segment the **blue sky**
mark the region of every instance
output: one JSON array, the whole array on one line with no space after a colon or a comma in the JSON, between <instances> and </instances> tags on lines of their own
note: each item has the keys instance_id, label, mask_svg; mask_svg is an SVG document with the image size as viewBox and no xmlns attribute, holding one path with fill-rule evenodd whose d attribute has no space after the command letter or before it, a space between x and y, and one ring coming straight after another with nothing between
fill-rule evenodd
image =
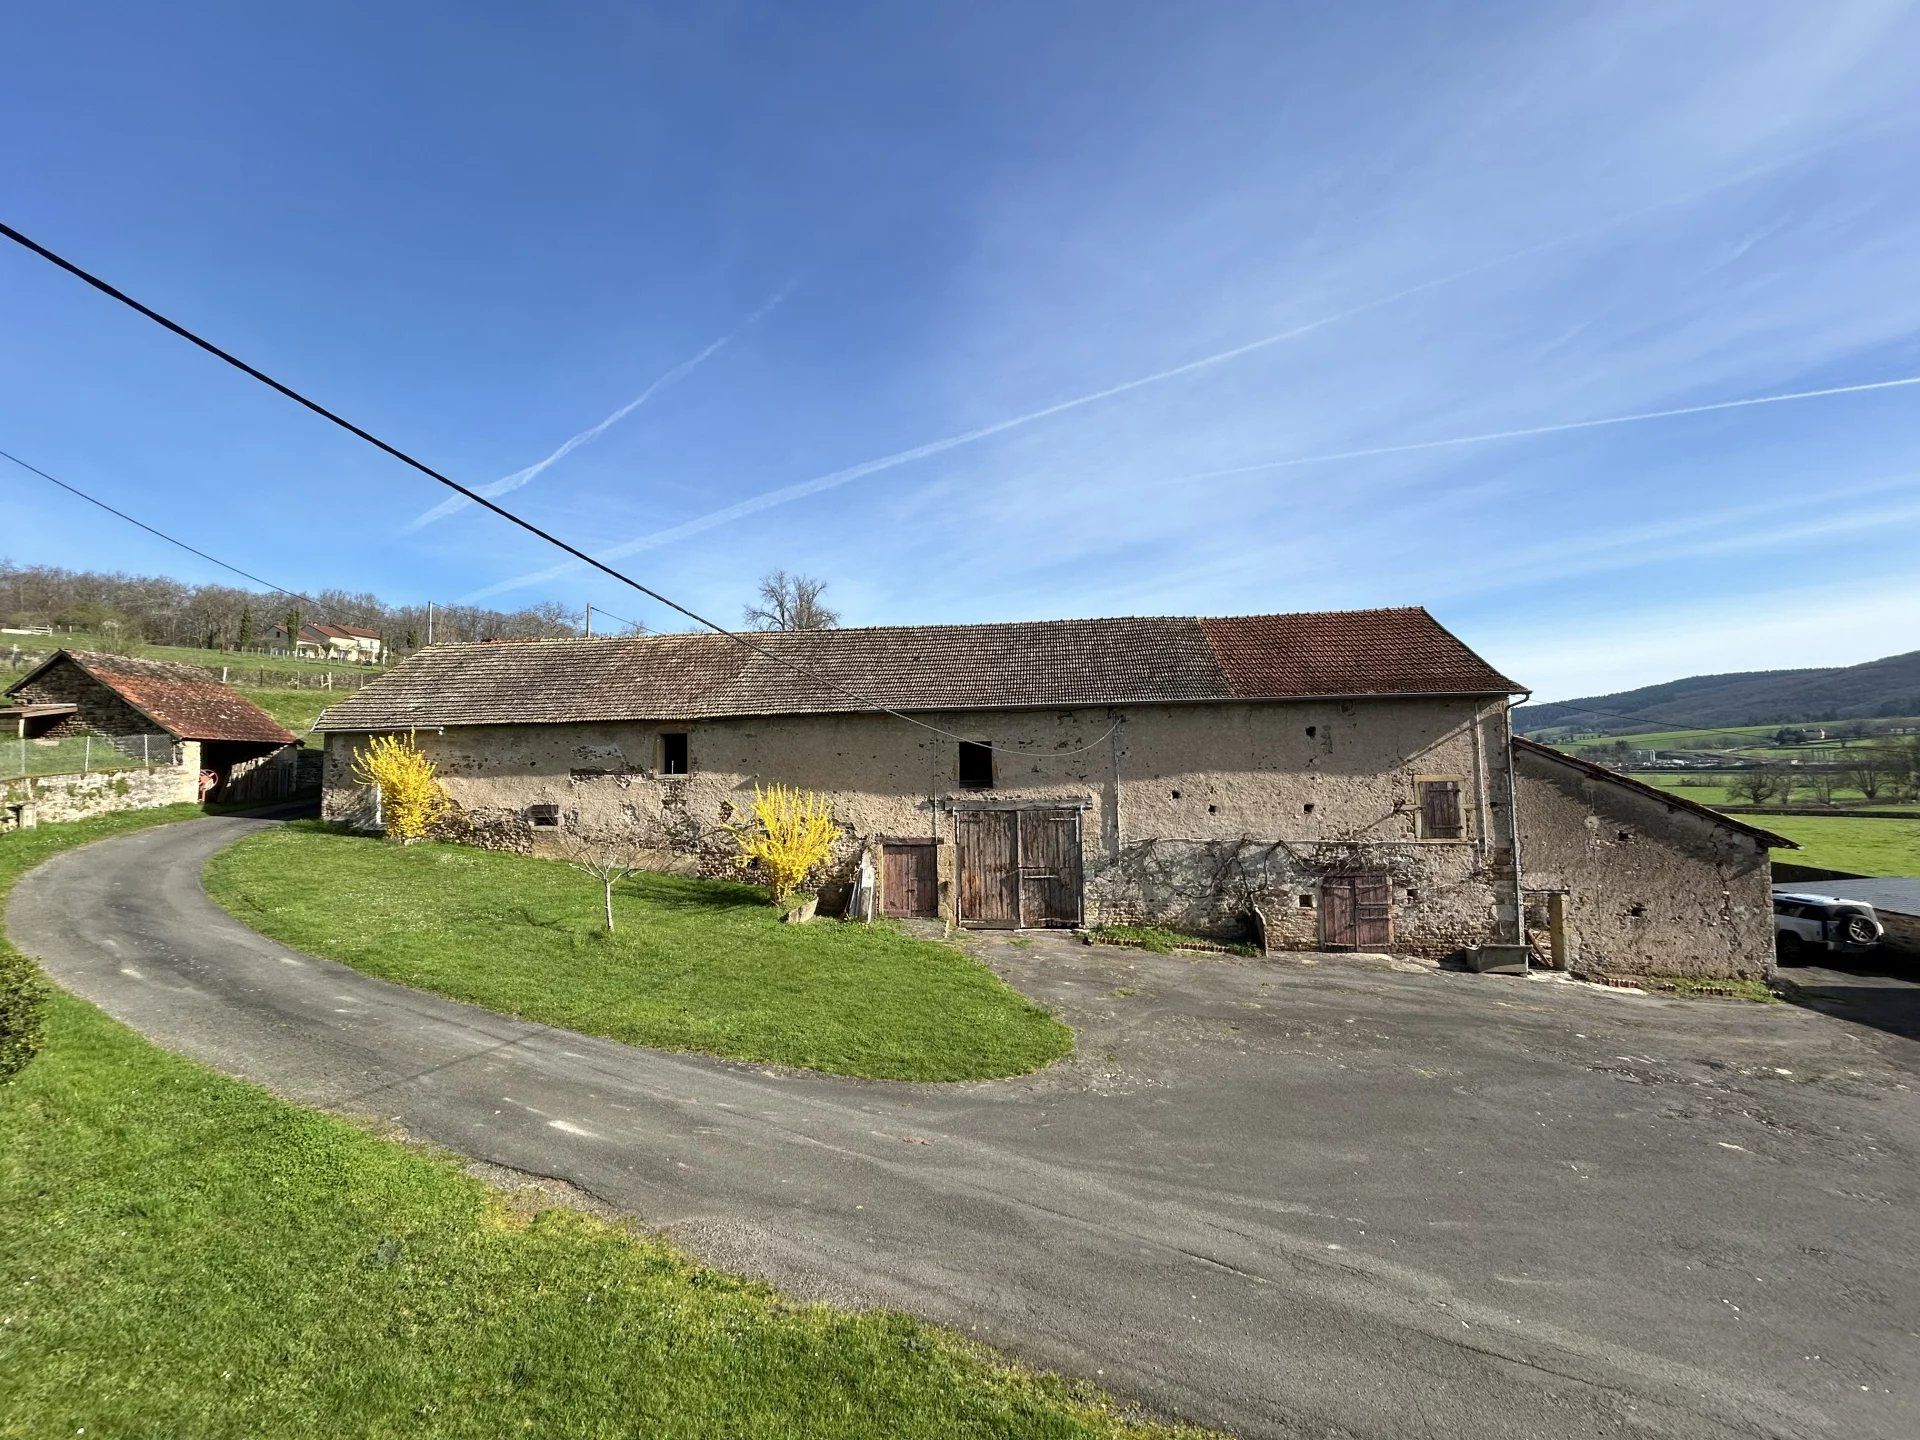
<instances>
[{"instance_id":1,"label":"blue sky","mask_svg":"<svg viewBox=\"0 0 1920 1440\"><path fill-rule=\"evenodd\" d=\"M642 6L18 6L6 19L0 188L7 220L470 484L505 482L526 514L726 622L774 565L823 576L849 624L1424 604L1543 698L1598 692L1698 671L1849 662L1920 646L1920 386L1419 449L1391 447L1920 375L1920 195L1910 182L1920 126L1920 12L1902 4ZM676 618L474 509L439 514L444 492L26 256L0 252L0 446L288 587L370 589L390 599L592 602L666 629ZM9 468L0 471L0 556L219 579L221 574Z\"/></svg>"}]
</instances>

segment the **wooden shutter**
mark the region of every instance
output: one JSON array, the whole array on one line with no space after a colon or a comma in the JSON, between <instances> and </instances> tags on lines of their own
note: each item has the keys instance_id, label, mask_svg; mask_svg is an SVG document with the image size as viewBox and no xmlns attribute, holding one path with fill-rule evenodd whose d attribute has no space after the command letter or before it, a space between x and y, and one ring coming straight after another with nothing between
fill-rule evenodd
<instances>
[{"instance_id":1,"label":"wooden shutter","mask_svg":"<svg viewBox=\"0 0 1920 1440\"><path fill-rule=\"evenodd\" d=\"M1421 809L1420 822L1420 838L1437 839L1459 839L1465 836L1459 782L1451 780L1426 780L1419 783Z\"/></svg>"}]
</instances>

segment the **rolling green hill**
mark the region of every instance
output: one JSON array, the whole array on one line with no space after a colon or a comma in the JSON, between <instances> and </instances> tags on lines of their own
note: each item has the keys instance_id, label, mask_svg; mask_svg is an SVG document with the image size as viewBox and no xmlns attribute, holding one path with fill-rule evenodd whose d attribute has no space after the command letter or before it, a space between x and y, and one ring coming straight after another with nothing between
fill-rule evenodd
<instances>
[{"instance_id":1,"label":"rolling green hill","mask_svg":"<svg viewBox=\"0 0 1920 1440\"><path fill-rule=\"evenodd\" d=\"M1756 726L1904 716L1920 713L1920 650L1846 667L1783 670L1695 676L1619 693L1524 706L1515 711L1515 727L1529 736L1572 727L1618 736L1681 728Z\"/></svg>"}]
</instances>

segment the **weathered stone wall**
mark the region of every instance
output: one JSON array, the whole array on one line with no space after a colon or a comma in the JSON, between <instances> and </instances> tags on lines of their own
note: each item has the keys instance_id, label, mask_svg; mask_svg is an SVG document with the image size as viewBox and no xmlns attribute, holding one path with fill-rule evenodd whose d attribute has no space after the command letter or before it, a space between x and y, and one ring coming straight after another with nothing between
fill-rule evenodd
<instances>
[{"instance_id":1,"label":"weathered stone wall","mask_svg":"<svg viewBox=\"0 0 1920 1440\"><path fill-rule=\"evenodd\" d=\"M1316 878L1339 867L1381 870L1395 877L1395 949L1436 951L1494 937L1513 916L1506 717L1500 703L1438 698L945 713L924 718L962 736L1036 754L998 754L992 791L960 790L957 742L884 715L796 716L670 724L461 727L418 733L456 801L491 843L538 850L554 831L532 824L532 806L556 805L566 831L638 830L701 869L723 868L731 851L726 825L747 815L755 781L788 783L826 794L848 835L839 868L850 869L861 844L884 835L938 840L943 913L953 913L953 805L982 800L1080 805L1088 921L1156 919L1203 931L1244 928L1256 895L1286 896L1285 942L1307 947L1319 943ZM1417 838L1415 776L1459 778L1468 838L1443 842ZM344 820L364 809L348 768L354 737L331 735L327 744L323 813ZM689 731L692 774L657 775L660 732Z\"/></svg>"},{"instance_id":2,"label":"weathered stone wall","mask_svg":"<svg viewBox=\"0 0 1920 1440\"><path fill-rule=\"evenodd\" d=\"M16 703L37 704L46 703L75 704L77 712L46 732L50 735L80 734L90 730L100 734L117 736L144 733L159 733L160 727L117 694L70 661L64 659L12 693Z\"/></svg>"},{"instance_id":3,"label":"weathered stone wall","mask_svg":"<svg viewBox=\"0 0 1920 1440\"><path fill-rule=\"evenodd\" d=\"M118 811L151 808L197 800L198 772L197 747L189 745L191 763L186 765L62 775L26 777L0 781L0 828L80 819Z\"/></svg>"},{"instance_id":4,"label":"weathered stone wall","mask_svg":"<svg viewBox=\"0 0 1920 1440\"><path fill-rule=\"evenodd\" d=\"M1600 973L1765 978L1773 968L1774 936L1768 852L1758 841L1637 788L1590 774L1578 766L1522 749L1516 773L1521 824L1521 858L1529 893L1564 891L1570 969Z\"/></svg>"}]
</instances>

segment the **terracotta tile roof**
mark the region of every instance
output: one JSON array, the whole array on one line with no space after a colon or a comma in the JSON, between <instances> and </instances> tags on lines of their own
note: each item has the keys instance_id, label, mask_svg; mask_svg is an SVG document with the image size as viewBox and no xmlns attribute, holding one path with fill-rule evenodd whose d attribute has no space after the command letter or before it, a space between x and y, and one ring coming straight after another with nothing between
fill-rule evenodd
<instances>
[{"instance_id":1,"label":"terracotta tile roof","mask_svg":"<svg viewBox=\"0 0 1920 1440\"><path fill-rule=\"evenodd\" d=\"M295 743L298 738L243 695L192 665L63 649L16 683L16 688L65 658L111 689L173 736L184 740Z\"/></svg>"},{"instance_id":2,"label":"terracotta tile roof","mask_svg":"<svg viewBox=\"0 0 1920 1440\"><path fill-rule=\"evenodd\" d=\"M323 715L317 729L348 731L446 725L709 718L794 713L1059 707L1332 695L1507 694L1518 690L1419 608L1212 619L1161 617L941 626L883 627L754 635L777 659L753 653L720 634L659 635L620 639L438 645L419 652ZM798 666L839 685L828 684L788 667Z\"/></svg>"},{"instance_id":3,"label":"terracotta tile roof","mask_svg":"<svg viewBox=\"0 0 1920 1440\"><path fill-rule=\"evenodd\" d=\"M1512 742L1517 757L1549 760L1580 772L1589 778L1612 784L1661 801L1671 808L1687 811L1708 819L1724 828L1745 834L1770 848L1800 849L1799 843L1736 817L1722 813L1676 792L1665 790L1516 734Z\"/></svg>"}]
</instances>

